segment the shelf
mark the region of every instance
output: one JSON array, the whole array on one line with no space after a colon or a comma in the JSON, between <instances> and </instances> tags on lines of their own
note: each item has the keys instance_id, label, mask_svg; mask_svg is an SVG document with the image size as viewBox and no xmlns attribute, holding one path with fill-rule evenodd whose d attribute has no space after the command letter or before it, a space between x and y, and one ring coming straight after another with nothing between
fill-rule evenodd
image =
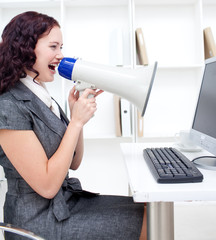
<instances>
[{"instance_id":1,"label":"shelf","mask_svg":"<svg viewBox=\"0 0 216 240\"><path fill-rule=\"evenodd\" d=\"M53 7L53 3L54 5L58 4L63 3L67 6L80 7L88 7L95 6L93 7L104 6L102 7L111 6L127 6L128 2L128 0L108 0L110 1L104 0L0 0L0 5L6 7L18 6L21 7L30 6L34 6L40 4L45 4L46 6Z\"/></svg>"},{"instance_id":2,"label":"shelf","mask_svg":"<svg viewBox=\"0 0 216 240\"><path fill-rule=\"evenodd\" d=\"M137 4L144 5L188 5L197 3L197 0L135 0L136 5ZM211 0L213 1L215 0Z\"/></svg>"},{"instance_id":3,"label":"shelf","mask_svg":"<svg viewBox=\"0 0 216 240\"><path fill-rule=\"evenodd\" d=\"M118 6L123 5L127 6L129 1L129 0L80 0L0 0L0 5L1 3L6 4L10 4L19 3L20 5L24 4L49 3L58 3L62 1L63 2L67 5L74 6L80 6L84 7L93 6ZM135 0L136 5L137 4L148 5L178 5L193 4L197 2L197 0ZM204 5L205 4L215 4L215 0L203 0Z\"/></svg>"},{"instance_id":4,"label":"shelf","mask_svg":"<svg viewBox=\"0 0 216 240\"><path fill-rule=\"evenodd\" d=\"M196 69L203 68L204 66L204 62L203 60L203 64L187 65L160 65L158 62L158 69L171 70L175 69L178 70L182 70L186 69L184 70L191 69Z\"/></svg>"},{"instance_id":5,"label":"shelf","mask_svg":"<svg viewBox=\"0 0 216 240\"><path fill-rule=\"evenodd\" d=\"M42 7L53 8L57 6L60 6L60 1L62 0L20 0L22 1L16 0L0 0L0 8L20 8L37 7Z\"/></svg>"},{"instance_id":6,"label":"shelf","mask_svg":"<svg viewBox=\"0 0 216 240\"><path fill-rule=\"evenodd\" d=\"M215 0L202 0L204 6L205 5L216 5L216 4Z\"/></svg>"},{"instance_id":7,"label":"shelf","mask_svg":"<svg viewBox=\"0 0 216 240\"><path fill-rule=\"evenodd\" d=\"M68 6L72 6L87 7L92 6L96 7L101 6L105 7L108 6L123 6L121 5L127 6L128 2L128 0L97 0L64 0L64 3Z\"/></svg>"}]
</instances>

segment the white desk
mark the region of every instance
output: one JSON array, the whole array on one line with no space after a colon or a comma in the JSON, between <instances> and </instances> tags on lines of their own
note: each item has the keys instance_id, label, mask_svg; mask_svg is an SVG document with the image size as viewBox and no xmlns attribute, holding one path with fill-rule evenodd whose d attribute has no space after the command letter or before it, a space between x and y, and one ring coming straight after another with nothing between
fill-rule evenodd
<instances>
[{"instance_id":1,"label":"white desk","mask_svg":"<svg viewBox=\"0 0 216 240\"><path fill-rule=\"evenodd\" d=\"M130 188L135 202L147 202L148 230L148 240L174 240L174 220L173 203L177 201L216 201L216 171L200 169L204 177L203 183L169 184L158 184L153 177L143 157L143 149L149 147L162 147L166 146L168 147L173 146L173 143L161 143L122 143L121 148L126 165ZM198 156L205 155L206 152L203 151L199 152L195 152L191 153L187 152L181 152L184 154L191 160Z\"/></svg>"}]
</instances>

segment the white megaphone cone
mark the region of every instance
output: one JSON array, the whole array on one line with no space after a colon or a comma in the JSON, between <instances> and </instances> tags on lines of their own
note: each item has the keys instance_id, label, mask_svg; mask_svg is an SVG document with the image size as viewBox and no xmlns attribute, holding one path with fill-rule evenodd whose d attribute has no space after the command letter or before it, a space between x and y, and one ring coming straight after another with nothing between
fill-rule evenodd
<instances>
[{"instance_id":1,"label":"white megaphone cone","mask_svg":"<svg viewBox=\"0 0 216 240\"><path fill-rule=\"evenodd\" d=\"M99 89L107 91L115 94L121 97L126 99L135 105L140 111L142 116L144 115L147 104L153 83L157 67L157 62L152 66L146 66L140 67L136 69L130 69L118 67L107 66L99 64L91 63L80 59L70 58L63 58L58 67L59 74L63 77L76 82L76 89L80 91L86 88Z\"/></svg>"}]
</instances>

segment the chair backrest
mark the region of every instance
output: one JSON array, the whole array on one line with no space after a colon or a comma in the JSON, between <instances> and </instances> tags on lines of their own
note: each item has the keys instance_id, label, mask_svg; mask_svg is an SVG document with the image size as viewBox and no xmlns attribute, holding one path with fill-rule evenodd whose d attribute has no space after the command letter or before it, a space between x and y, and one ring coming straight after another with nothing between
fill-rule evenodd
<instances>
[{"instance_id":1,"label":"chair backrest","mask_svg":"<svg viewBox=\"0 0 216 240\"><path fill-rule=\"evenodd\" d=\"M31 232L24 229L18 228L10 224L7 224L0 222L0 228L1 230L9 232L20 235L21 236L23 236L29 239L40 240L45 240L45 239L38 236Z\"/></svg>"},{"instance_id":2,"label":"chair backrest","mask_svg":"<svg viewBox=\"0 0 216 240\"><path fill-rule=\"evenodd\" d=\"M3 208L5 200L5 198L7 190L7 180L3 177L4 178L0 178L0 222L3 222ZM0 239L2 240L1 237ZM1 169L1 165L0 167Z\"/></svg>"}]
</instances>

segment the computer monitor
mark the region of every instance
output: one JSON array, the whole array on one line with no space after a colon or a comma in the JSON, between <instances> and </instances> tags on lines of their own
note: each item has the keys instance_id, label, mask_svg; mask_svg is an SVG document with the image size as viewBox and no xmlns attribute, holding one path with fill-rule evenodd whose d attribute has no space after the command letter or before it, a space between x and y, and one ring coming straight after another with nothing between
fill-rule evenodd
<instances>
[{"instance_id":1,"label":"computer monitor","mask_svg":"<svg viewBox=\"0 0 216 240\"><path fill-rule=\"evenodd\" d=\"M201 147L216 156L216 57L205 60L205 66L200 90L196 108L193 121L192 126L190 133L190 137L195 144ZM199 158L194 161L194 163L201 167L208 169L212 169L216 170L216 157L202 157L204 158Z\"/></svg>"}]
</instances>

